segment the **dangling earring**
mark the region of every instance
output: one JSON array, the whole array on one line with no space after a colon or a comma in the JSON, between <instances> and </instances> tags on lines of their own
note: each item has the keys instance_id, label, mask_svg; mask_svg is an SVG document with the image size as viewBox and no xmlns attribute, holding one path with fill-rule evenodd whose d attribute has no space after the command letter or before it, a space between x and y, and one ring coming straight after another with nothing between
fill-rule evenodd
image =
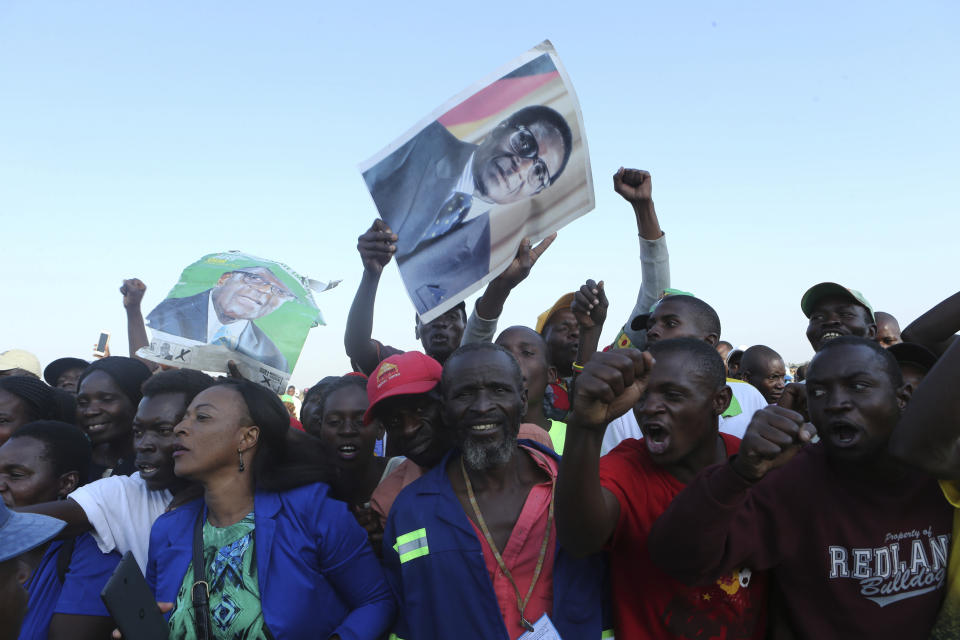
<instances>
[{"instance_id":1,"label":"dangling earring","mask_svg":"<svg viewBox=\"0 0 960 640\"><path fill-rule=\"evenodd\" d=\"M238 449L239 463L239 472L242 472L241 473L245 470L245 466L243 458L243 451L240 449Z\"/></svg>"}]
</instances>

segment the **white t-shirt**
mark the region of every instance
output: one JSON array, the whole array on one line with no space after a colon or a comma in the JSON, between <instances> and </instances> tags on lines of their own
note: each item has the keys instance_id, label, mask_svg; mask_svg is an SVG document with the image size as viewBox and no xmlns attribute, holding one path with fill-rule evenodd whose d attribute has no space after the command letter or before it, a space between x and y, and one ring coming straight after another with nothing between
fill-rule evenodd
<instances>
[{"instance_id":1,"label":"white t-shirt","mask_svg":"<svg viewBox=\"0 0 960 640\"><path fill-rule=\"evenodd\" d=\"M154 521L165 512L173 497L168 490L156 491L148 489L145 481L140 478L141 473L137 472L130 476L113 476L98 480L78 488L68 496L80 505L93 528L92 535L102 553L109 553L115 550L121 554L131 551L142 571L146 570L150 532Z\"/></svg>"},{"instance_id":2,"label":"white t-shirt","mask_svg":"<svg viewBox=\"0 0 960 640\"><path fill-rule=\"evenodd\" d=\"M727 411L727 415L718 418L720 431L737 437L742 438L749 423L754 413L768 404L760 392L753 386L742 381L728 379L727 383L732 392L731 404ZM609 423L602 442L601 455L605 455L614 448L622 441L629 438L639 439L643 437L633 410Z\"/></svg>"}]
</instances>

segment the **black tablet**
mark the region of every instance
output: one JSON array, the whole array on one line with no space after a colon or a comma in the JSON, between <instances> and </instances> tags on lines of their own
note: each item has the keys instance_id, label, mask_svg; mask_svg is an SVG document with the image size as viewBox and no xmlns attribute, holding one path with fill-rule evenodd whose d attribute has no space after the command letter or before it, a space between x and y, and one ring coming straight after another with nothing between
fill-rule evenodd
<instances>
[{"instance_id":1,"label":"black tablet","mask_svg":"<svg viewBox=\"0 0 960 640\"><path fill-rule=\"evenodd\" d=\"M101 597L126 640L168 640L169 627L158 607L153 594L145 580L133 555L128 551L124 556L101 593Z\"/></svg>"}]
</instances>

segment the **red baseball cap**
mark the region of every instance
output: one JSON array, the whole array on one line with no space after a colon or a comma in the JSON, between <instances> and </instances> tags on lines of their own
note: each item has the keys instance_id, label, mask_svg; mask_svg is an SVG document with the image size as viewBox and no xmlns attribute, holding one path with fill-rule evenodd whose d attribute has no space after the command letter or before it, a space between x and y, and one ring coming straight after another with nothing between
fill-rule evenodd
<instances>
[{"instance_id":1,"label":"red baseball cap","mask_svg":"<svg viewBox=\"0 0 960 640\"><path fill-rule=\"evenodd\" d=\"M369 406L364 415L364 424L368 424L372 421L374 408L381 400L398 395L411 395L425 393L433 389L440 383L443 368L436 360L418 351L411 351L391 356L383 360L369 377L367 383Z\"/></svg>"}]
</instances>

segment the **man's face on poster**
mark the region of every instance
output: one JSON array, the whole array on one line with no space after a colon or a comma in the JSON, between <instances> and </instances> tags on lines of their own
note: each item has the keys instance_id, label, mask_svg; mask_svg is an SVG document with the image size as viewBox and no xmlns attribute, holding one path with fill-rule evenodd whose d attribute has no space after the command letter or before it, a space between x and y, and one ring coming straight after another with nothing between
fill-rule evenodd
<instances>
[{"instance_id":1,"label":"man's face on poster","mask_svg":"<svg viewBox=\"0 0 960 640\"><path fill-rule=\"evenodd\" d=\"M269 269L258 267L250 269L223 273L212 293L214 307L221 321L225 323L240 320L253 320L271 313L286 301L293 300L295 296L288 289Z\"/></svg>"},{"instance_id":2,"label":"man's face on poster","mask_svg":"<svg viewBox=\"0 0 960 640\"><path fill-rule=\"evenodd\" d=\"M562 171L565 155L563 138L556 127L544 121L534 121L524 125L503 121L484 139L475 152L473 163L474 180L482 196L497 204L510 204L533 196L544 190Z\"/></svg>"}]
</instances>

